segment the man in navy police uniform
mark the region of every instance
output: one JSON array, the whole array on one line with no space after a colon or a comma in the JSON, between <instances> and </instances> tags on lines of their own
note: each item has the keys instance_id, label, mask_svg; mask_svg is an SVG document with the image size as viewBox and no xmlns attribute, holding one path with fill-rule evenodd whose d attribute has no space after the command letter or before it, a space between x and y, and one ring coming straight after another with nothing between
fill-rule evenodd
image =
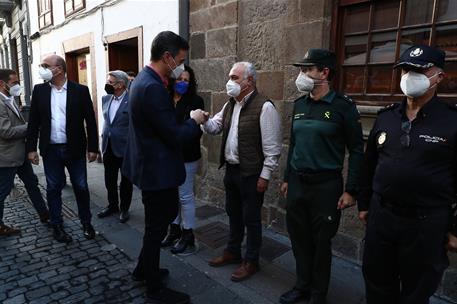
<instances>
[{"instance_id":1,"label":"man in navy police uniform","mask_svg":"<svg viewBox=\"0 0 457 304\"><path fill-rule=\"evenodd\" d=\"M444 68L445 56L444 51L427 46L418 45L408 48L401 56L399 62L394 68L402 68L400 87L406 97L400 104L394 104L380 111L369 136L362 175L362 186L358 201L360 220L367 225L363 263L363 273L366 285L367 304L379 303L426 304L436 290L449 263L446 250L455 251L457 243L456 218L452 216L451 206L455 201L457 189L457 170L456 166L457 150L457 106L442 102L436 93L438 84L445 78Z\"/></svg>"}]
</instances>

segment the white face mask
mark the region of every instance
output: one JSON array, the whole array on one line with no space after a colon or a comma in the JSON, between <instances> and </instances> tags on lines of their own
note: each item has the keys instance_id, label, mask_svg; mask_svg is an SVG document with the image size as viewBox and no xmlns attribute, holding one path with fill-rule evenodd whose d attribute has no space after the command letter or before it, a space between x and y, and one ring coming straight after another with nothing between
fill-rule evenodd
<instances>
[{"instance_id":1,"label":"white face mask","mask_svg":"<svg viewBox=\"0 0 457 304\"><path fill-rule=\"evenodd\" d=\"M180 64L182 65L177 65L176 62L172 56L173 63L174 62L176 67L173 70L171 67L167 62L168 67L172 70L172 71L170 75L173 79L177 79L185 70L184 63Z\"/></svg>"},{"instance_id":2,"label":"white face mask","mask_svg":"<svg viewBox=\"0 0 457 304\"><path fill-rule=\"evenodd\" d=\"M431 88L430 85L430 79L434 77L440 73L437 73L429 77L421 73L410 71L401 77L400 87L403 93L407 96L413 98L423 96L428 90L436 85L435 83Z\"/></svg>"},{"instance_id":3,"label":"white face mask","mask_svg":"<svg viewBox=\"0 0 457 304\"><path fill-rule=\"evenodd\" d=\"M44 80L45 81L51 81L53 77L52 71L51 70L47 68L39 67L39 74L40 78Z\"/></svg>"},{"instance_id":4,"label":"white face mask","mask_svg":"<svg viewBox=\"0 0 457 304\"><path fill-rule=\"evenodd\" d=\"M227 82L226 87L227 95L235 98L239 96L241 92L241 85L231 79Z\"/></svg>"},{"instance_id":5,"label":"white face mask","mask_svg":"<svg viewBox=\"0 0 457 304\"><path fill-rule=\"evenodd\" d=\"M315 83L314 85L314 80L304 73L302 72L300 72L295 82L298 91L303 92L310 92L314 89Z\"/></svg>"},{"instance_id":6,"label":"white face mask","mask_svg":"<svg viewBox=\"0 0 457 304\"><path fill-rule=\"evenodd\" d=\"M13 86L9 88L9 92L10 96L14 96L15 97L20 96L22 92L22 87L18 84L17 84L13 85Z\"/></svg>"}]
</instances>

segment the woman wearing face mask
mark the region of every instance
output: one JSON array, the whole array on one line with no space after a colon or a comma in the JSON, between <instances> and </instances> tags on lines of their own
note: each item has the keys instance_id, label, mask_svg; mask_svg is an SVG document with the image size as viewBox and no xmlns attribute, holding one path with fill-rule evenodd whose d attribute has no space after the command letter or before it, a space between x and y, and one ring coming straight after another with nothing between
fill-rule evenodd
<instances>
[{"instance_id":1,"label":"woman wearing face mask","mask_svg":"<svg viewBox=\"0 0 457 304\"><path fill-rule=\"evenodd\" d=\"M186 177L184 184L179 187L180 205L180 211L177 217L170 226L169 232L162 243L162 247L166 247L173 246L171 250L173 254L191 254L196 251L195 242L193 231L195 224L195 201L193 189L194 185L194 177L197 171L200 157L201 158L200 144L201 132L199 137L194 138L191 142L183 144L183 155L185 163ZM171 101L175 106L176 110L177 123L181 123L190 118L190 111L198 109L204 110L204 101L197 93L197 86L194 72L189 66L185 65L184 70L176 79L171 79L169 86Z\"/></svg>"},{"instance_id":2,"label":"woman wearing face mask","mask_svg":"<svg viewBox=\"0 0 457 304\"><path fill-rule=\"evenodd\" d=\"M297 89L306 94L295 101L292 119L288 160L281 191L287 200L286 207L287 226L296 262L297 279L294 287L280 297L280 302L284 304L294 303L308 299L310 304L325 304L330 275L332 253L331 248L331 241L338 229L342 209L355 205L355 196L358 190L358 176L363 155L363 139L359 115L355 105L348 97L331 90L329 83L335 71L336 60L334 53L321 49L310 49L303 60L293 65L300 67L300 72L296 82ZM342 170L347 148L349 153L348 172L345 188L343 186Z\"/></svg>"}]
</instances>

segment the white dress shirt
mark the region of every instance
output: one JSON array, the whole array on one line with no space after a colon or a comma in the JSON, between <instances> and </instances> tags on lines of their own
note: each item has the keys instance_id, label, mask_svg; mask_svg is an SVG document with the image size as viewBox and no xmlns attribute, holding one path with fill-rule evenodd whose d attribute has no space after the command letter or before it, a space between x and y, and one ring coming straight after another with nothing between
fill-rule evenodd
<instances>
[{"instance_id":1,"label":"white dress shirt","mask_svg":"<svg viewBox=\"0 0 457 304\"><path fill-rule=\"evenodd\" d=\"M51 127L50 142L53 144L63 144L67 143L66 128L66 115L67 93L67 80L62 88L58 89L57 87L50 83L51 89Z\"/></svg>"},{"instance_id":2,"label":"white dress shirt","mask_svg":"<svg viewBox=\"0 0 457 304\"><path fill-rule=\"evenodd\" d=\"M21 117L18 107L17 107L13 96L7 96L4 94L0 92L1 96L2 96L4 101L14 110L15 114L19 117Z\"/></svg>"},{"instance_id":3,"label":"white dress shirt","mask_svg":"<svg viewBox=\"0 0 457 304\"><path fill-rule=\"evenodd\" d=\"M120 106L123 99L126 93L126 91L125 91L118 97L116 97L113 95L110 106L109 111L109 115L110 123L112 123Z\"/></svg>"},{"instance_id":4,"label":"white dress shirt","mask_svg":"<svg viewBox=\"0 0 457 304\"><path fill-rule=\"evenodd\" d=\"M273 104L269 102L265 102L263 105L260 116L260 123L263 153L265 157L260 177L269 180L273 171L278 167L278 163L281 151L282 143L280 125L280 119L277 111ZM238 125L240 112L246 101L252 94L251 93L244 97L242 101L236 102L233 111L230 129L228 134L224 153L226 161L231 164L239 164L238 145ZM228 102L223 107L221 111L217 113L214 117L209 119L203 126L203 130L209 134L219 134L223 129L223 114Z\"/></svg>"}]
</instances>

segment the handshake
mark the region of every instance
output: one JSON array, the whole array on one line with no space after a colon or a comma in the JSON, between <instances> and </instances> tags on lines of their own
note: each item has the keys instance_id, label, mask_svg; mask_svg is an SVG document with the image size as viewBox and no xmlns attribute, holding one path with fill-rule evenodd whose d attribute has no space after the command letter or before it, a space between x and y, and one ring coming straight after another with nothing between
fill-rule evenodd
<instances>
[{"instance_id":1,"label":"handshake","mask_svg":"<svg viewBox=\"0 0 457 304\"><path fill-rule=\"evenodd\" d=\"M209 118L209 112L202 111L201 109L197 109L190 112L190 118L194 120L198 124L202 124L206 122Z\"/></svg>"}]
</instances>

